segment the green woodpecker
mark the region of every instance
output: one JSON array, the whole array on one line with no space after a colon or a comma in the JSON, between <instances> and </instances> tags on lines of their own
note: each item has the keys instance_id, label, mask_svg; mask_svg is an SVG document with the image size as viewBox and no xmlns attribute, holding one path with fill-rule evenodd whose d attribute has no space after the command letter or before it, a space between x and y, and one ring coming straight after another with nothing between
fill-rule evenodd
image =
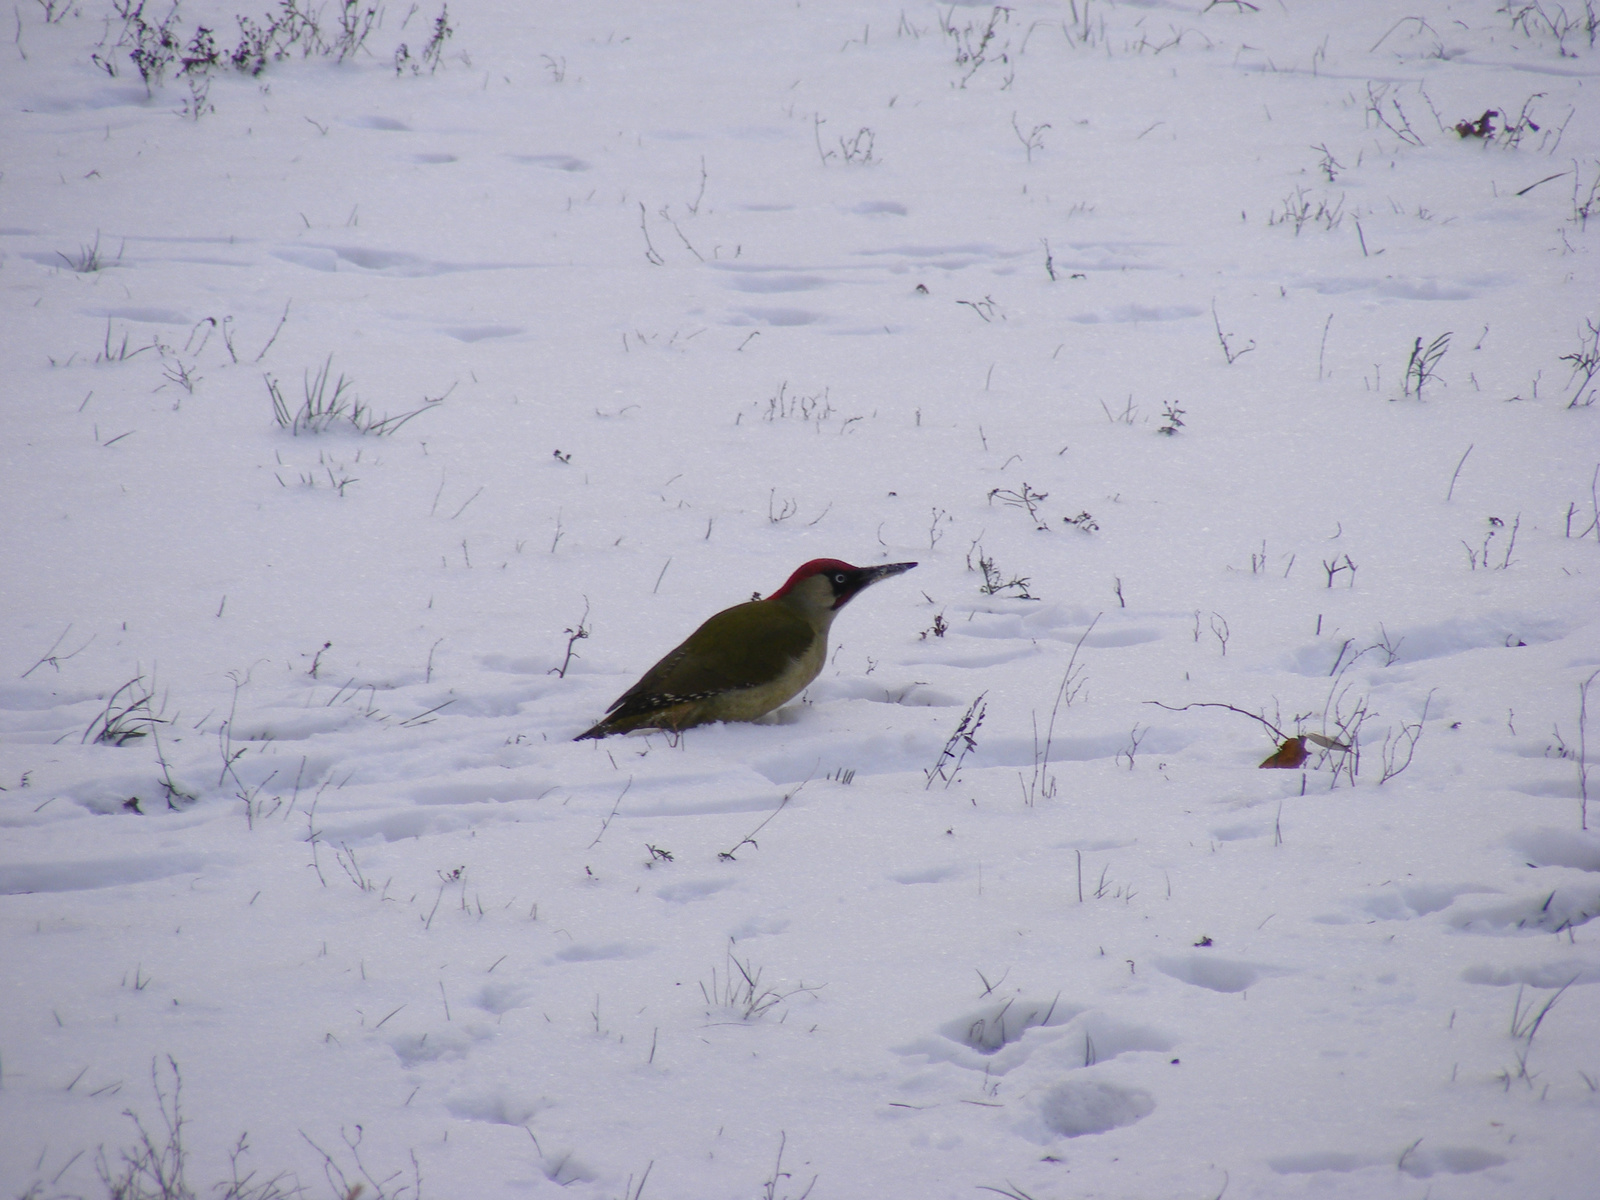
<instances>
[{"instance_id":1,"label":"green woodpecker","mask_svg":"<svg viewBox=\"0 0 1600 1200\"><path fill-rule=\"evenodd\" d=\"M607 708L607 716L574 740L597 738L645 727L678 730L713 721L752 721L781 706L814 680L825 664L828 631L837 612L861 591L877 581L912 569L915 561L860 568L836 559L816 559L803 564L772 596L739 604L715 614Z\"/></svg>"}]
</instances>

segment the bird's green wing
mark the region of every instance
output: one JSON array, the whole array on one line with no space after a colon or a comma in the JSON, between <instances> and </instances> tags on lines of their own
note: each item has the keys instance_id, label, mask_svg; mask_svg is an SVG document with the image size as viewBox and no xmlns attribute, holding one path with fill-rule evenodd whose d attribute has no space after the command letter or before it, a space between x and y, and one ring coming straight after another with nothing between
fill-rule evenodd
<instances>
[{"instance_id":1,"label":"bird's green wing","mask_svg":"<svg viewBox=\"0 0 1600 1200\"><path fill-rule=\"evenodd\" d=\"M682 701L712 696L750 687L775 679L806 650L815 636L810 624L784 607L765 601L750 601L714 614L683 642L652 667L606 711L613 717L625 717L650 712Z\"/></svg>"}]
</instances>

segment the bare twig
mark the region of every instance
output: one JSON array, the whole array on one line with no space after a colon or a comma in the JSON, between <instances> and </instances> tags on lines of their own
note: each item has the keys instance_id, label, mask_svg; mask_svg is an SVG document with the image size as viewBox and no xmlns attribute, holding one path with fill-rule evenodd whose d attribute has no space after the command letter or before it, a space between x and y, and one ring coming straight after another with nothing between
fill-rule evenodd
<instances>
[{"instance_id":1,"label":"bare twig","mask_svg":"<svg viewBox=\"0 0 1600 1200\"><path fill-rule=\"evenodd\" d=\"M781 812L792 799L810 780L814 774L818 764L814 764L812 771L791 791L783 796L777 807L731 849L717 853L719 861L737 861L735 857L736 852L746 845L759 849L755 836L773 819Z\"/></svg>"},{"instance_id":2,"label":"bare twig","mask_svg":"<svg viewBox=\"0 0 1600 1200\"><path fill-rule=\"evenodd\" d=\"M1193 702L1180 706L1172 706L1156 700L1149 700L1144 703L1153 704L1169 711L1180 712L1196 707L1224 709L1252 719L1260 723L1280 742L1287 740L1288 735L1264 717L1229 704L1218 702Z\"/></svg>"},{"instance_id":3,"label":"bare twig","mask_svg":"<svg viewBox=\"0 0 1600 1200\"><path fill-rule=\"evenodd\" d=\"M1461 457L1453 474L1447 493L1446 499L1448 503L1453 495L1453 490L1459 476L1466 460L1475 445L1470 443L1466 450Z\"/></svg>"},{"instance_id":4,"label":"bare twig","mask_svg":"<svg viewBox=\"0 0 1600 1200\"><path fill-rule=\"evenodd\" d=\"M1382 750L1383 770L1379 781L1380 785L1402 772L1410 765L1425 722L1433 693L1430 691L1425 701L1422 712L1415 722L1402 724L1398 731L1393 731L1385 737Z\"/></svg>"},{"instance_id":5,"label":"bare twig","mask_svg":"<svg viewBox=\"0 0 1600 1200\"><path fill-rule=\"evenodd\" d=\"M1452 333L1446 332L1436 338L1425 347L1420 336L1416 338L1406 367L1403 385L1403 394L1422 398L1424 387L1437 377L1437 366L1447 351Z\"/></svg>"},{"instance_id":6,"label":"bare twig","mask_svg":"<svg viewBox=\"0 0 1600 1200\"><path fill-rule=\"evenodd\" d=\"M641 217L641 229L643 233L646 245L645 258L653 265L663 265L664 261L654 248L648 231L645 205L640 201L639 206Z\"/></svg>"},{"instance_id":7,"label":"bare twig","mask_svg":"<svg viewBox=\"0 0 1600 1200\"><path fill-rule=\"evenodd\" d=\"M929 789L936 778L943 781L947 790L954 782L966 756L976 750L976 735L986 715L985 691L973 701L948 739L933 767L925 769L925 790Z\"/></svg>"},{"instance_id":8,"label":"bare twig","mask_svg":"<svg viewBox=\"0 0 1600 1200\"><path fill-rule=\"evenodd\" d=\"M1587 831L1587 806L1588 798L1587 785L1588 769L1586 749L1587 695L1590 687L1600 675L1599 669L1580 684L1579 741L1578 765L1580 789L1580 828Z\"/></svg>"},{"instance_id":9,"label":"bare twig","mask_svg":"<svg viewBox=\"0 0 1600 1200\"><path fill-rule=\"evenodd\" d=\"M59 672L61 662L68 660L80 653L92 643L97 635L91 635L90 639L77 649L68 654L58 655L55 652L72 628L70 623L40 659L21 674L20 678L25 679L42 665L48 664Z\"/></svg>"},{"instance_id":10,"label":"bare twig","mask_svg":"<svg viewBox=\"0 0 1600 1200\"><path fill-rule=\"evenodd\" d=\"M578 640L587 639L590 635L590 631L585 623L590 610L588 601L585 595L585 608L576 627L569 627L563 630L568 635L568 639L563 663L557 668L552 668L547 673L557 674L559 678L564 678L571 661L574 656L574 646Z\"/></svg>"},{"instance_id":11,"label":"bare twig","mask_svg":"<svg viewBox=\"0 0 1600 1200\"><path fill-rule=\"evenodd\" d=\"M1229 339L1232 335L1223 331L1218 314L1215 300L1213 300L1211 308L1213 314L1215 330L1227 363L1231 365L1245 354L1251 352L1256 346L1252 338L1244 348L1236 349L1231 347Z\"/></svg>"},{"instance_id":12,"label":"bare twig","mask_svg":"<svg viewBox=\"0 0 1600 1200\"><path fill-rule=\"evenodd\" d=\"M1077 639L1057 692L1047 725L1046 735L1042 751L1038 744L1036 716L1034 724L1034 757L1032 778L1024 789L1026 805L1032 806L1040 795L1047 799L1054 797L1056 785L1048 770L1056 720L1061 706L1071 707L1082 688L1082 670L1077 661L1081 648L1102 614L1097 614Z\"/></svg>"},{"instance_id":13,"label":"bare twig","mask_svg":"<svg viewBox=\"0 0 1600 1200\"><path fill-rule=\"evenodd\" d=\"M628 780L616 800L611 811L603 821L600 829L595 839L590 843L588 849L598 845L618 811L622 800L631 787L633 777L629 776Z\"/></svg>"}]
</instances>

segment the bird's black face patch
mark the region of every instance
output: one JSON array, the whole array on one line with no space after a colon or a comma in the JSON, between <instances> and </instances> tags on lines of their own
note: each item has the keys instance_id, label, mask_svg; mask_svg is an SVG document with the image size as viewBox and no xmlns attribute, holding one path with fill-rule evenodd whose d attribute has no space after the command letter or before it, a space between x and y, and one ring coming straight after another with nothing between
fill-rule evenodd
<instances>
[{"instance_id":1,"label":"bird's black face patch","mask_svg":"<svg viewBox=\"0 0 1600 1200\"><path fill-rule=\"evenodd\" d=\"M873 567L835 568L826 574L834 599L833 610L841 608L856 594L878 580L899 574L914 567L917 563L897 563Z\"/></svg>"},{"instance_id":2,"label":"bird's black face patch","mask_svg":"<svg viewBox=\"0 0 1600 1200\"><path fill-rule=\"evenodd\" d=\"M868 571L860 568L848 570L835 570L827 573L827 578L834 598L833 609L839 609L872 580Z\"/></svg>"}]
</instances>

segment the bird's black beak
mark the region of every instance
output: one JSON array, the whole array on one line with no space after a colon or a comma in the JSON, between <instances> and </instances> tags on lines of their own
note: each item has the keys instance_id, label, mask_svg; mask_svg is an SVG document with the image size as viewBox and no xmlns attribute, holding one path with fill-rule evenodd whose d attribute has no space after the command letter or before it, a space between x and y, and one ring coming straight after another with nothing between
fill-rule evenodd
<instances>
[{"instance_id":1,"label":"bird's black beak","mask_svg":"<svg viewBox=\"0 0 1600 1200\"><path fill-rule=\"evenodd\" d=\"M833 609L838 610L862 590L883 579L901 574L917 566L917 562L903 562L869 567L854 568L847 572L838 572L832 579L835 596Z\"/></svg>"}]
</instances>

